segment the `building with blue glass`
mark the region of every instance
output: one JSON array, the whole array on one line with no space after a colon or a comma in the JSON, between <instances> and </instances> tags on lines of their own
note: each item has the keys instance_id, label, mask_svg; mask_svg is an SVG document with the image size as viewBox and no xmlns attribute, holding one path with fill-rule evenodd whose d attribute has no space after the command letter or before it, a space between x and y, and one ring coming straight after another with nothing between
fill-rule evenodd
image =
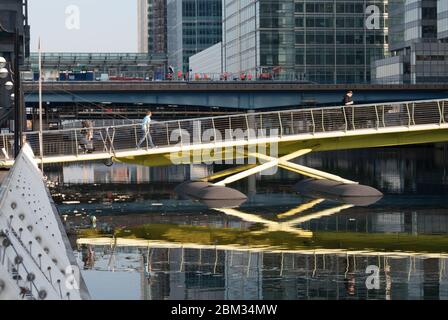
<instances>
[{"instance_id":1,"label":"building with blue glass","mask_svg":"<svg viewBox=\"0 0 448 320\"><path fill-rule=\"evenodd\" d=\"M405 83L435 83L448 81L448 2L444 0L389 0L390 41L390 57L373 62L372 67L374 74L373 81L377 83L394 83L398 84Z\"/></svg>"},{"instance_id":2,"label":"building with blue glass","mask_svg":"<svg viewBox=\"0 0 448 320\"><path fill-rule=\"evenodd\" d=\"M208 48L221 41L222 37L222 0L167 0L167 34L168 42L167 46L168 52L168 64L172 66L176 71L189 72L189 57L203 50Z\"/></svg>"},{"instance_id":3,"label":"building with blue glass","mask_svg":"<svg viewBox=\"0 0 448 320\"><path fill-rule=\"evenodd\" d=\"M319 83L360 83L369 82L371 78L371 62L385 57L388 50L387 6L388 0L258 0L228 0L223 2L223 42L224 70L231 73L240 72L260 74L273 69L280 70L278 76L290 79L303 79Z\"/></svg>"},{"instance_id":4,"label":"building with blue glass","mask_svg":"<svg viewBox=\"0 0 448 320\"><path fill-rule=\"evenodd\" d=\"M438 38L440 39L444 39L445 42L447 38L448 40L448 1L444 0L438 0L438 5L437 3L438 9Z\"/></svg>"}]
</instances>

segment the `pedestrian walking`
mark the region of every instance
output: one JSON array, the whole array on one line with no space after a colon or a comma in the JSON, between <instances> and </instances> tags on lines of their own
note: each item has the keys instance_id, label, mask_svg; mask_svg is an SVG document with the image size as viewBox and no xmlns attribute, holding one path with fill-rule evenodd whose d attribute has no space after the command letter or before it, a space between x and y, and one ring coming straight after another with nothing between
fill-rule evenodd
<instances>
[{"instance_id":1,"label":"pedestrian walking","mask_svg":"<svg viewBox=\"0 0 448 320\"><path fill-rule=\"evenodd\" d=\"M152 137L150 131L151 126L151 122L152 112L148 110L147 114L143 120L142 126L143 136L139 142L137 147L140 148L144 141L146 140L148 145L152 148L154 148L156 147L154 143L153 142Z\"/></svg>"},{"instance_id":2,"label":"pedestrian walking","mask_svg":"<svg viewBox=\"0 0 448 320\"><path fill-rule=\"evenodd\" d=\"M83 121L82 122L82 126L80 142L80 146L84 153L90 153L94 152L93 139L93 124L91 121L85 120Z\"/></svg>"}]
</instances>

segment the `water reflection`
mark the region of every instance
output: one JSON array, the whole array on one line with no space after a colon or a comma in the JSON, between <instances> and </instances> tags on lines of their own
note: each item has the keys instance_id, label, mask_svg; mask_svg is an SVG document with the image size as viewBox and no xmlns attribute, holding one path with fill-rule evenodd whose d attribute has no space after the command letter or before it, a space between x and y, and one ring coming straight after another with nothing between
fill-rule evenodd
<instances>
[{"instance_id":1,"label":"water reflection","mask_svg":"<svg viewBox=\"0 0 448 320\"><path fill-rule=\"evenodd\" d=\"M448 276L446 270L448 254L448 205L447 152L440 148L420 147L312 154L300 160L301 164L336 174L377 188L386 194L383 199L367 207L360 207L328 200L307 198L296 194L291 187L299 180L298 176L286 171L279 171L275 176L259 176L231 185L250 197L240 209L211 210L196 202L179 200L173 189L181 182L223 170L217 167L185 166L152 169L118 165L108 168L98 165L69 165L78 169L64 172L61 168L50 168L47 174L54 184L51 190L61 213L67 215L66 224L74 245L79 251L79 263L87 269L82 271L93 298L159 299L448 299ZM366 268L373 265L379 269L379 289L368 289ZM79 168L90 172L83 177Z\"/></svg>"},{"instance_id":2,"label":"water reflection","mask_svg":"<svg viewBox=\"0 0 448 320\"><path fill-rule=\"evenodd\" d=\"M256 223L264 225L264 229L257 231L256 234L262 234L272 232L284 232L296 235L302 237L312 237L312 232L307 231L297 227L296 226L308 221L319 218L332 215L353 207L351 204L341 204L334 207L302 216L286 221L276 221L268 220L254 214L249 214L237 209L224 208L215 210L223 213L229 216L234 216L239 218L244 221ZM302 213L325 201L325 199L318 199L314 200L311 200L306 203L300 205L283 213L278 214L277 216L282 218L289 217Z\"/></svg>"},{"instance_id":3,"label":"water reflection","mask_svg":"<svg viewBox=\"0 0 448 320\"><path fill-rule=\"evenodd\" d=\"M204 212L186 219L184 215L141 217L138 223L127 217L111 220L111 224L115 224L112 232L91 229L82 231L77 241L78 246L89 245L94 249L98 258L93 271L104 270L125 271L137 273L142 295L145 299L384 299L448 299L448 277L446 270L448 255L448 222L445 210L429 209L412 211L413 219L408 219L406 212L391 212L384 208L359 208L316 198L282 211L267 212L259 208L247 208L243 210L223 209ZM379 270L379 289L368 289L366 285L367 275L366 271L369 266L373 266ZM145 223L144 219L158 223ZM129 221L124 227L123 221Z\"/></svg>"},{"instance_id":4,"label":"water reflection","mask_svg":"<svg viewBox=\"0 0 448 320\"><path fill-rule=\"evenodd\" d=\"M267 250L239 250L212 248L194 248L186 246L158 245L154 244L148 246L112 247L108 245L94 245L99 264L93 272L99 270L112 270L116 273L131 272L140 275L134 283L121 284L138 288L141 296L146 299L247 299L251 300L266 299L396 299L448 299L448 276L446 272L448 256L398 255L367 254L362 252L299 252L289 251L279 252ZM379 290L369 290L366 286L367 275L365 270L370 266L377 266L379 271ZM91 281L90 287L96 287Z\"/></svg>"},{"instance_id":5,"label":"water reflection","mask_svg":"<svg viewBox=\"0 0 448 320\"><path fill-rule=\"evenodd\" d=\"M437 146L417 146L397 148L388 148L312 153L301 158L297 162L303 165L335 174L376 188L386 194L401 194L405 193L422 194L439 194L448 192L448 144L441 144ZM192 165L184 166L174 166L163 168L150 168L116 163L111 167L107 167L102 164L84 163L80 164L67 164L62 167L54 166L45 168L48 179L60 185L114 183L122 183L130 185L163 182L180 183L186 180L194 180L222 170L218 167ZM258 181L279 182L282 186L286 181L296 183L298 178L296 174L285 170L279 170L274 176L257 176ZM243 181L236 185L242 185L247 188L248 181ZM262 192L267 192L263 188Z\"/></svg>"}]
</instances>

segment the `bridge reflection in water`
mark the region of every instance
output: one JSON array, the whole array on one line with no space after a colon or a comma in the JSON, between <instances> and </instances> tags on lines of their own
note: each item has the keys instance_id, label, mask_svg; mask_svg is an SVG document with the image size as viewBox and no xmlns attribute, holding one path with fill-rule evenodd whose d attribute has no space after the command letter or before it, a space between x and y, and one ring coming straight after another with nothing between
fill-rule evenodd
<instances>
[{"instance_id":1,"label":"bridge reflection in water","mask_svg":"<svg viewBox=\"0 0 448 320\"><path fill-rule=\"evenodd\" d=\"M335 299L448 299L448 275L446 271L448 252L448 221L442 211L436 211L430 220L445 221L443 233L438 229L431 232L424 215L417 209L410 213L394 214L377 207L370 208L360 208L321 199L314 199L273 215L261 214L258 208L254 214L249 207L243 210L224 209L197 216L191 224L172 223L176 218L167 217L164 223L139 225L134 227L115 228L113 235L108 236L96 230L85 230L77 240L81 253L89 247L97 253L97 265L85 265L89 269L122 271L131 269L140 273L141 298L150 299L310 299L318 298ZM379 289L367 289L366 281L369 274L365 272L370 265L379 271ZM209 223L214 213L240 223Z\"/></svg>"}]
</instances>

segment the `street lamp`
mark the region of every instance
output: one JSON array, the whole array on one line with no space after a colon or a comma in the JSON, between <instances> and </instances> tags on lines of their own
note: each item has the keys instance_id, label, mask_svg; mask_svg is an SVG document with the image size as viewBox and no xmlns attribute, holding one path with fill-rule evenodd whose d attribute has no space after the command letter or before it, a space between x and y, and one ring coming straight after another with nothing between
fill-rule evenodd
<instances>
[{"instance_id":1,"label":"street lamp","mask_svg":"<svg viewBox=\"0 0 448 320\"><path fill-rule=\"evenodd\" d=\"M0 70L0 77L1 79L5 79L8 75L9 73L7 69L3 67Z\"/></svg>"},{"instance_id":2,"label":"street lamp","mask_svg":"<svg viewBox=\"0 0 448 320\"><path fill-rule=\"evenodd\" d=\"M9 81L8 80L5 84L6 91L7 90L9 91L12 90L14 86L13 82Z\"/></svg>"},{"instance_id":3,"label":"street lamp","mask_svg":"<svg viewBox=\"0 0 448 320\"><path fill-rule=\"evenodd\" d=\"M7 62L5 58L0 56L0 79L6 79L9 75L9 70L6 68ZM4 86L7 91L11 91L14 87L14 83L10 80L9 80L5 82ZM14 96L14 95L15 94L11 95Z\"/></svg>"}]
</instances>

